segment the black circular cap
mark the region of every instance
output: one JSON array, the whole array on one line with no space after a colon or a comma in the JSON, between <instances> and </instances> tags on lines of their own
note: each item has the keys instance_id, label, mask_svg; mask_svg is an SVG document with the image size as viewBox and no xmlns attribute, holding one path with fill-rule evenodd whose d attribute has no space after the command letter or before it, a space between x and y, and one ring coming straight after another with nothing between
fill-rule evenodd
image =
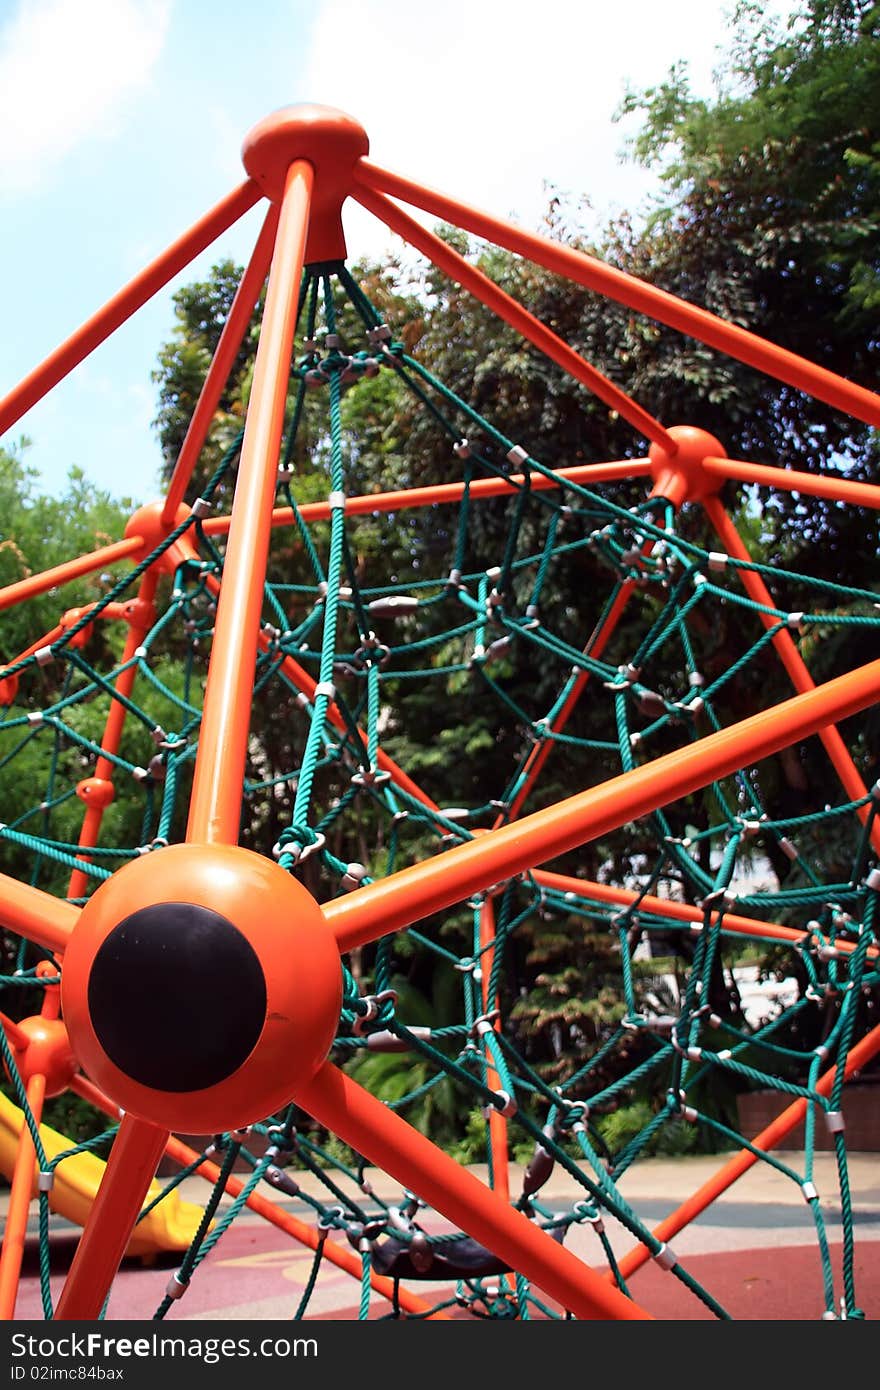
<instances>
[{"instance_id":1,"label":"black circular cap","mask_svg":"<svg viewBox=\"0 0 880 1390\"><path fill-rule=\"evenodd\" d=\"M88 984L88 1004L93 1028L109 1059L131 1079L154 1089L177 1093L204 1089L225 1080L247 1059L261 1034L266 1014L266 984L260 960L247 938L225 917L200 905L173 902L142 908L123 920L106 938L95 956Z\"/></svg>"}]
</instances>

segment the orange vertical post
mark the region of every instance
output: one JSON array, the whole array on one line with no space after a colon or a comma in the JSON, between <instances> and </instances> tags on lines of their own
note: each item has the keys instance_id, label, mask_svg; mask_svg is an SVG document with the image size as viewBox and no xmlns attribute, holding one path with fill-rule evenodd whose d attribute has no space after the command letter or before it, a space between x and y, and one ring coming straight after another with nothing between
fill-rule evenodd
<instances>
[{"instance_id":1,"label":"orange vertical post","mask_svg":"<svg viewBox=\"0 0 880 1390\"><path fill-rule=\"evenodd\" d=\"M279 454L314 175L311 163L296 159L288 170L271 268L233 507L207 680L204 713L186 839L211 843L237 844L254 674Z\"/></svg>"},{"instance_id":2,"label":"orange vertical post","mask_svg":"<svg viewBox=\"0 0 880 1390\"><path fill-rule=\"evenodd\" d=\"M6 1224L0 1256L0 1320L8 1321L14 1317L33 1186L36 1151L30 1130L23 1117L17 1155L10 1186ZM26 1097L36 1125L40 1125L47 1088L47 1077L39 1072L35 1072L26 1080ZM60 1004L60 989L56 984L45 987L41 1010L41 1017L52 1020L58 1019Z\"/></svg>"},{"instance_id":3,"label":"orange vertical post","mask_svg":"<svg viewBox=\"0 0 880 1390\"><path fill-rule=\"evenodd\" d=\"M78 841L80 847L96 844L106 807L112 802L114 765L111 758L118 753L127 710L121 702L112 699L93 776L79 785L78 792L86 807ZM154 621L153 603L159 575L153 570L146 573L141 581L122 656L123 669L116 680L115 689L124 699L131 696L137 672L134 656ZM88 876L84 870L77 868L72 871L68 888L68 897L73 898L84 896L88 886Z\"/></svg>"},{"instance_id":4,"label":"orange vertical post","mask_svg":"<svg viewBox=\"0 0 880 1390\"><path fill-rule=\"evenodd\" d=\"M35 1172L35 1147L29 1128L23 1121L11 1182L0 1263L0 1320L9 1321L14 1315ZM27 1103L38 1126L41 1118L47 1079L39 1073L29 1079L26 1086Z\"/></svg>"}]
</instances>

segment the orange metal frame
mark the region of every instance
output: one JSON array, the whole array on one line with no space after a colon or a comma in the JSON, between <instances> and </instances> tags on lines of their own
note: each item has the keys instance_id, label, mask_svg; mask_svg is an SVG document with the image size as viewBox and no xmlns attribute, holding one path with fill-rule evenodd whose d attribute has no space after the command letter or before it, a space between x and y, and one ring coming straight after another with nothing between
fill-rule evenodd
<instances>
[{"instance_id":1,"label":"orange metal frame","mask_svg":"<svg viewBox=\"0 0 880 1390\"><path fill-rule=\"evenodd\" d=\"M661 321L869 423L880 426L880 402L873 393L579 252L521 230L370 163L366 136L351 118L323 107L292 107L262 122L244 144L248 178L71 337L0 403L2 433L207 245L264 196L270 204L162 504L135 515L124 540L0 590L1 609L113 563L141 556L174 526L214 412L268 270L266 301L231 517L206 521L205 532L227 537L186 840L189 845L237 846L255 661L265 641L259 625L271 528L291 521L291 510L273 506L302 265L344 255L340 205L352 195L652 440L651 458L560 470L559 476L591 484L614 478L653 475L655 492L673 502L701 500L731 557L749 558L716 493L726 478L768 484L872 507L880 506L880 488L729 460L658 422L482 274L399 208L400 199ZM535 752L511 814L513 820L439 856L323 905L323 913L341 954L481 892L481 946L489 959L493 940L492 886L528 870L549 886L625 903L626 893L544 872L538 865L812 734L821 738L849 796L864 796L864 786L833 724L878 699L880 661L815 687L787 632L772 639L797 692L793 699L523 819L516 819L550 748ZM508 1205L506 1124L499 1114L491 1119L496 1191L490 1191L327 1061L312 1076L297 1081L294 1098L305 1110L535 1282L579 1318L641 1318L649 1315ZM188 1162L189 1152L159 1123L126 1114L56 1312L60 1320L98 1317L159 1158L167 1151ZM61 957L78 928L79 909L0 875L0 923ZM24 1137L12 1188L9 1228L0 1266L0 1316L11 1317L33 1174L33 1151ZM464 488L455 481L436 487L347 499L350 513L456 503ZM662 1227L663 1238L693 1218L754 1160L745 1151ZM104 758L86 802L80 845L95 845L112 788L111 763ZM158 573L146 575L125 648L130 658L144 633ZM314 1234L258 1197L250 1205L312 1247ZM632 586L626 586L587 649L597 655L612 635ZM727 928L790 939L789 929L727 915ZM102 745L104 755L118 749L124 706L113 702ZM382 753L379 764L428 807L440 808ZM849 1070L880 1050L877 1028L851 1052ZM499 496L519 480L474 481L470 497ZM755 1142L772 1143L800 1116L801 1101ZM287 656L284 673L307 693L315 693L312 678ZM754 569L742 568L742 583L761 604L770 598ZM38 1114L46 1078L37 1073L27 1080L30 1103ZM340 1247L327 1252L341 1267L360 1273L360 1262ZM554 728L560 731L587 682L580 678ZM132 663L117 680L120 693L128 694L137 669ZM307 521L329 516L327 503L304 506ZM114 1109L81 1075L74 1087ZM662 910L688 921L692 910L662 902ZM77 869L70 884L71 897L84 893L85 879ZM648 1252L634 1252L623 1264L627 1274ZM423 1312L424 1304L407 1295L409 1310ZM155 872L161 895L161 854ZM554 485L540 476L532 488ZM331 703L330 721L343 725Z\"/></svg>"}]
</instances>

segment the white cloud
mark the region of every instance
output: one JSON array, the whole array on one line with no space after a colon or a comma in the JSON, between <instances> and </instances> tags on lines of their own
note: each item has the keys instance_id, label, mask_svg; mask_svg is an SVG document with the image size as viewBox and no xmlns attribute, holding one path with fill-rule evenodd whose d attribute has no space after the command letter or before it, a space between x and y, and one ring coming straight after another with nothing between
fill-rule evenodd
<instances>
[{"instance_id":1,"label":"white cloud","mask_svg":"<svg viewBox=\"0 0 880 1390\"><path fill-rule=\"evenodd\" d=\"M593 0L474 0L466 6L414 6L410 0L323 0L315 15L303 84L307 99L341 107L363 123L371 140L371 157L381 164L494 212L536 226L545 208L544 179L575 195L585 194L597 210L634 205L652 183L649 175L618 159L625 132L610 121L628 86L642 87L662 79L673 61L686 54L695 89L709 94L729 0L678 0L672 9L653 0L628 0L613 6ZM346 217L351 252L377 249L389 236L359 212ZM787 14L796 0L767 0L765 10Z\"/></svg>"},{"instance_id":2,"label":"white cloud","mask_svg":"<svg viewBox=\"0 0 880 1390\"><path fill-rule=\"evenodd\" d=\"M21 0L14 15L0 30L0 186L7 195L28 191L45 181L62 161L85 140L114 134L126 96L144 86L162 49L169 21L172 0Z\"/></svg>"}]
</instances>

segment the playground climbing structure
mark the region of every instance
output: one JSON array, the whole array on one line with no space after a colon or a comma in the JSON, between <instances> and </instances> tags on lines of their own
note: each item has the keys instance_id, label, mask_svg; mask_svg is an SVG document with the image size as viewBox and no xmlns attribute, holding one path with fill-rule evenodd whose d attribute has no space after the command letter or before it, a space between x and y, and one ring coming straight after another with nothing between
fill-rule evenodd
<instances>
[{"instance_id":1,"label":"playground climbing structure","mask_svg":"<svg viewBox=\"0 0 880 1390\"><path fill-rule=\"evenodd\" d=\"M846 1081L876 1055L878 804L867 724L880 682L880 659L813 678L808 658L816 634L858 632L864 646L880 624L876 595L754 560L722 500L723 489L771 486L860 508L880 507L880 487L727 458L721 442L690 424L663 425L400 205L444 220L693 337L876 427L880 405L874 394L572 249L518 229L378 167L358 123L325 107L291 107L258 124L243 145L247 180L92 318L0 404L3 432L228 227L261 200L266 212L163 500L138 509L120 539L0 590L3 611L56 593L58 621L0 667L3 766L40 751L45 782L0 826L0 842L28 872L2 878L0 925L19 940L6 988L2 1054L22 1119L0 1270L0 1313L12 1317L36 1169L44 1314L61 1319L99 1318L136 1225L164 1196L150 1186L163 1156L187 1174L207 1177L205 1210L167 1287L160 1275L155 1316L172 1315L199 1266L242 1211L252 1209L316 1253L291 1315L304 1317L325 1260L359 1281L361 1316L646 1318L627 1281L650 1258L722 1318L726 1310L677 1257L669 1241L754 1163L767 1163L800 1188L816 1224L815 1315L859 1317L843 1103ZM353 197L633 426L634 457L578 463L523 444L434 376L377 310L348 267L340 209ZM523 940L564 929L617 952L622 1014L594 1040L573 1029L559 1041L574 1063L551 1085L515 1023ZM398 755L400 691L417 686L486 700L519 741L505 780L452 807ZM449 481L438 486L354 491L345 400L389 373L449 445ZM53 1297L51 1259L56 1172L100 1141L49 1152L39 1129L44 1100L69 1088L108 1113L109 1161L60 1296ZM623 1197L619 1180L670 1126L699 1126L726 1150L716 1177L655 1229ZM757 1026L717 1003L717 984L749 944L796 963L805 987ZM221 394L261 295L266 295L244 428L207 479L192 487ZM485 1132L488 1186L406 1121L407 1110L445 1087ZM836 802L780 811L766 771L777 753L814 740L840 782ZM356 530L428 509L437 526L431 553L385 569L381 543L359 556ZM652 848L626 883L573 870L563 857L635 825ZM788 1107L762 1135L744 1135L707 1100L718 1083L775 1088ZM397 980L400 955L417 953L455 985L442 1020L413 1020ZM842 1288L836 1285L813 1161L817 1131L832 1135L842 1217ZM665 1099L615 1152L596 1123L646 1083ZM418 1079L385 1105L357 1079L368 1056L415 1059ZM607 578L574 613L544 603L556 577L590 557ZM787 675L791 697L740 713L730 691L771 660ZM253 727L260 706L283 712L288 765L267 767ZM296 469L307 414L322 494L304 501ZM474 520L489 505L506 519L501 552L479 554ZM568 795L534 810L548 760L565 761ZM582 1195L563 1210L540 1195L556 1164ZM138 841L120 842L121 789L140 798ZM719 661L717 613L736 611L739 647ZM379 1200L364 1176L371 1163L400 1183L400 1201ZM822 1041L799 1051L797 1022L823 1009ZM801 1167L775 1152L801 1120L807 1128ZM781 887L754 846L761 843L795 865ZM595 1259L583 1260L565 1242L576 1226L595 1232ZM643 963L674 959L676 988L665 995ZM516 661L537 673L529 703L506 680ZM102 575L90 601L67 607L65 585ZM527 1143L533 1154L515 1191L510 1156ZM315 1219L294 1217L275 1195L299 1196ZM832 833L842 847L831 872L821 844ZM322 1184L320 1198L296 1180L305 1169ZM702 825L689 824L694 796L708 809ZM201 1153L176 1136L213 1135ZM447 1281L433 1302L419 1285Z\"/></svg>"}]
</instances>

